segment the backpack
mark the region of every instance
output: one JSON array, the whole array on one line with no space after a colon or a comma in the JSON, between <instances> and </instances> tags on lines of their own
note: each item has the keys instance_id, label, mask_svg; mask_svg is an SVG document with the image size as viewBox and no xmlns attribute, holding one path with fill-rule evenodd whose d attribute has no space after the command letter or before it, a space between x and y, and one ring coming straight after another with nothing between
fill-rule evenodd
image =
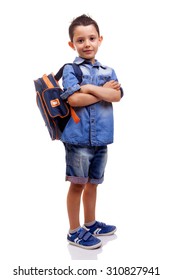
<instances>
[{"instance_id":1,"label":"backpack","mask_svg":"<svg viewBox=\"0 0 173 280\"><path fill-rule=\"evenodd\" d=\"M36 92L36 98L37 104L49 133L52 140L60 140L63 130L71 116L77 124L80 120L75 111L66 101L61 98L62 90L57 83L62 77L64 66L67 64L64 64L55 76L52 74L47 75L45 74L40 78L34 81L35 88ZM80 68L77 64L73 64L69 63L73 68L80 85L82 81L82 72Z\"/></svg>"}]
</instances>

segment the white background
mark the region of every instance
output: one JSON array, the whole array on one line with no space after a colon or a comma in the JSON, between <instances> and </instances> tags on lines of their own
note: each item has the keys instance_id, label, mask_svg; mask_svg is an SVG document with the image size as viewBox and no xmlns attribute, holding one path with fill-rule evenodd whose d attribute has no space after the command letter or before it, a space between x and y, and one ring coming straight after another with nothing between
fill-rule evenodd
<instances>
[{"instance_id":1,"label":"white background","mask_svg":"<svg viewBox=\"0 0 173 280\"><path fill-rule=\"evenodd\" d=\"M26 276L13 276L13 269L19 266L23 268L37 267L41 268L64 267L68 265L74 267L94 267L105 270L107 266L138 266L159 267L161 276L136 276L137 279L170 279L172 260L172 236L173 232L172 221L172 190L173 185L172 172L173 157L172 112L172 69L173 61L172 26L173 26L171 1L108 0L103 2L90 0L86 1L73 0L25 1L20 0L12 1L1 2L0 17L1 40L0 47L1 101L0 106L1 135L0 156L1 161L0 192L1 230L0 245L2 279L26 279ZM98 188L97 219L109 223L116 224L118 229L116 235L109 238L102 238L103 246L100 250L88 251L67 245L66 236L69 227L66 209L66 196L68 189L68 183L64 181L65 175L65 166L63 144L57 141L51 141L36 104L33 80L45 73L56 72L65 62L72 62L76 54L68 46L68 26L73 18L84 13L89 14L97 21L104 39L97 56L102 63L114 68L125 92L125 96L120 103L114 104L115 122L115 143L109 146L109 157L104 184ZM116 276L106 276L103 271L97 278L112 279ZM118 279L130 279L134 276L119 276ZM56 279L50 276L40 276L41 279ZM81 208L81 222L84 221ZM84 280L90 276L83 276Z\"/></svg>"}]
</instances>

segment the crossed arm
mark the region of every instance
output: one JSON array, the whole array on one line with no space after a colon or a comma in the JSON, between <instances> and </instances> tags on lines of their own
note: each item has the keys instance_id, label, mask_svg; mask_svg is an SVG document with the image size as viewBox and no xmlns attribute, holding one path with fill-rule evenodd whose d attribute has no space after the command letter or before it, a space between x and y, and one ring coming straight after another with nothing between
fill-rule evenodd
<instances>
[{"instance_id":1,"label":"crossed arm","mask_svg":"<svg viewBox=\"0 0 173 280\"><path fill-rule=\"evenodd\" d=\"M121 98L120 84L116 81L112 80L108 82L107 82L102 86L97 86L90 84L82 85L80 91L76 92L70 96L69 95L68 102L72 107L81 107L90 105L102 100L109 102L118 102Z\"/></svg>"}]
</instances>

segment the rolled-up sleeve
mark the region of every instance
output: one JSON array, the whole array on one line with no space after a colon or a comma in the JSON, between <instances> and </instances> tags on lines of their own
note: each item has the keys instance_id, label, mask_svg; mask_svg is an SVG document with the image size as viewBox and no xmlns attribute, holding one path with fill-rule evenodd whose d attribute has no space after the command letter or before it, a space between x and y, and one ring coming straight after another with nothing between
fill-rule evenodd
<instances>
[{"instance_id":1,"label":"rolled-up sleeve","mask_svg":"<svg viewBox=\"0 0 173 280\"><path fill-rule=\"evenodd\" d=\"M117 81L118 81L118 79L114 70L113 70L111 79ZM120 87L121 97L121 99L124 95L124 92L122 87Z\"/></svg>"},{"instance_id":2,"label":"rolled-up sleeve","mask_svg":"<svg viewBox=\"0 0 173 280\"><path fill-rule=\"evenodd\" d=\"M75 75L73 68L71 65L66 65L63 70L62 82L63 88L63 93L61 94L61 98L64 99L66 99L75 92L81 89L80 88L79 82Z\"/></svg>"},{"instance_id":3,"label":"rolled-up sleeve","mask_svg":"<svg viewBox=\"0 0 173 280\"><path fill-rule=\"evenodd\" d=\"M111 80L119 81L118 80L117 76L114 70L113 68L112 71Z\"/></svg>"}]
</instances>

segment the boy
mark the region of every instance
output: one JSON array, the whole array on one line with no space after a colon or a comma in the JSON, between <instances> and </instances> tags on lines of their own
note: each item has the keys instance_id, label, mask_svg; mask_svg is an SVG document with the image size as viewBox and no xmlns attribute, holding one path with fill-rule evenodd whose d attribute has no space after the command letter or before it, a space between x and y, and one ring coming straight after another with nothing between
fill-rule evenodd
<instances>
[{"instance_id":1,"label":"boy","mask_svg":"<svg viewBox=\"0 0 173 280\"><path fill-rule=\"evenodd\" d=\"M111 235L116 231L116 227L96 221L95 213L96 201L97 185L102 183L104 178L104 174L107 158L107 145L113 142L113 113L112 102L118 102L122 96L122 90L113 69L103 65L96 60L95 56L103 39L100 35L99 28L96 22L88 16L82 15L73 20L69 28L69 33L70 39L69 46L78 53L78 57L73 62L78 64L83 74L80 86L71 65L66 65L63 71L63 90L62 98L66 100L75 110L80 119L77 125L71 117L63 133L61 139L65 146L66 154L66 180L71 182L67 197L67 208L70 226L69 232L67 236L69 243L83 248L90 249L101 247L101 240L97 237L100 235ZM80 226L79 216L81 196L83 200L84 212L84 227Z\"/></svg>"}]
</instances>

